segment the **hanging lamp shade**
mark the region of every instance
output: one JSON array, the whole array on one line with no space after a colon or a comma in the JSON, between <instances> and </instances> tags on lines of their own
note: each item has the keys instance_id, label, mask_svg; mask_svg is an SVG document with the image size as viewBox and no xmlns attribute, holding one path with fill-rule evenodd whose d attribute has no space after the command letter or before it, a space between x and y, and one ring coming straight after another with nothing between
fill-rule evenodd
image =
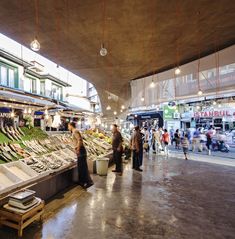
<instances>
[{"instance_id":1,"label":"hanging lamp shade","mask_svg":"<svg viewBox=\"0 0 235 239\"><path fill-rule=\"evenodd\" d=\"M40 49L40 44L36 38L31 42L30 46L33 51L39 51Z\"/></svg>"}]
</instances>

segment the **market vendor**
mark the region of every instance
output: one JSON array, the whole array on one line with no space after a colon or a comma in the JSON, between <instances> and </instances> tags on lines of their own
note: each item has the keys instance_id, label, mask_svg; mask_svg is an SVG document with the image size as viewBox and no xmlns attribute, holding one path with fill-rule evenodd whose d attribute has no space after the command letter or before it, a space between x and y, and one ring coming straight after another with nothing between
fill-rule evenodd
<instances>
[{"instance_id":1,"label":"market vendor","mask_svg":"<svg viewBox=\"0 0 235 239\"><path fill-rule=\"evenodd\" d=\"M122 157L123 149L122 145L123 139L121 134L118 130L118 126L115 124L114 123L112 130L113 136L112 141L113 155L113 159L116 166L115 170L112 171L115 172L122 174Z\"/></svg>"},{"instance_id":2,"label":"market vendor","mask_svg":"<svg viewBox=\"0 0 235 239\"><path fill-rule=\"evenodd\" d=\"M93 185L94 184L90 176L90 174L88 170L87 159L87 153L83 143L83 140L81 134L76 128L76 124L75 122L71 122L68 124L68 128L72 133L72 137L75 149L77 156L78 176L78 181L79 185L83 187L83 188L87 188Z\"/></svg>"}]
</instances>

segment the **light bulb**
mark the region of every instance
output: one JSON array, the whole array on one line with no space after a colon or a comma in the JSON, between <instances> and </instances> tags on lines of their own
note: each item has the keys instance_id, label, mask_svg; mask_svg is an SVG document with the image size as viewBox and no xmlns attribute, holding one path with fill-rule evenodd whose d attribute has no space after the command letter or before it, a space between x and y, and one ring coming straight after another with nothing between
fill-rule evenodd
<instances>
[{"instance_id":1,"label":"light bulb","mask_svg":"<svg viewBox=\"0 0 235 239\"><path fill-rule=\"evenodd\" d=\"M218 104L218 107L221 108L221 104Z\"/></svg>"},{"instance_id":2,"label":"light bulb","mask_svg":"<svg viewBox=\"0 0 235 239\"><path fill-rule=\"evenodd\" d=\"M199 88L198 94L199 96L203 94L202 90L200 89Z\"/></svg>"},{"instance_id":3,"label":"light bulb","mask_svg":"<svg viewBox=\"0 0 235 239\"><path fill-rule=\"evenodd\" d=\"M123 105L122 104L121 109L125 109L125 106Z\"/></svg>"},{"instance_id":4,"label":"light bulb","mask_svg":"<svg viewBox=\"0 0 235 239\"><path fill-rule=\"evenodd\" d=\"M113 114L116 115L117 115L117 112L115 110Z\"/></svg>"},{"instance_id":5,"label":"light bulb","mask_svg":"<svg viewBox=\"0 0 235 239\"><path fill-rule=\"evenodd\" d=\"M111 106L109 104L106 108L106 110L111 110Z\"/></svg>"},{"instance_id":6,"label":"light bulb","mask_svg":"<svg viewBox=\"0 0 235 239\"><path fill-rule=\"evenodd\" d=\"M215 101L213 101L213 105L216 105L218 103Z\"/></svg>"},{"instance_id":7,"label":"light bulb","mask_svg":"<svg viewBox=\"0 0 235 239\"><path fill-rule=\"evenodd\" d=\"M121 108L120 112L122 113L123 111Z\"/></svg>"},{"instance_id":8,"label":"light bulb","mask_svg":"<svg viewBox=\"0 0 235 239\"><path fill-rule=\"evenodd\" d=\"M28 111L29 114L33 113L32 112L31 108L29 108Z\"/></svg>"},{"instance_id":9,"label":"light bulb","mask_svg":"<svg viewBox=\"0 0 235 239\"><path fill-rule=\"evenodd\" d=\"M196 106L196 107L199 111L200 107L200 106Z\"/></svg>"},{"instance_id":10,"label":"light bulb","mask_svg":"<svg viewBox=\"0 0 235 239\"><path fill-rule=\"evenodd\" d=\"M15 115L13 110L10 115L13 119Z\"/></svg>"},{"instance_id":11,"label":"light bulb","mask_svg":"<svg viewBox=\"0 0 235 239\"><path fill-rule=\"evenodd\" d=\"M143 96L141 99L142 102L145 100Z\"/></svg>"},{"instance_id":12,"label":"light bulb","mask_svg":"<svg viewBox=\"0 0 235 239\"><path fill-rule=\"evenodd\" d=\"M135 114L135 118L139 117L137 116L139 115Z\"/></svg>"},{"instance_id":13,"label":"light bulb","mask_svg":"<svg viewBox=\"0 0 235 239\"><path fill-rule=\"evenodd\" d=\"M27 114L27 109L25 107L24 112L24 114Z\"/></svg>"},{"instance_id":14,"label":"light bulb","mask_svg":"<svg viewBox=\"0 0 235 239\"><path fill-rule=\"evenodd\" d=\"M36 38L31 42L30 46L33 51L39 51L40 49L40 44Z\"/></svg>"},{"instance_id":15,"label":"light bulb","mask_svg":"<svg viewBox=\"0 0 235 239\"><path fill-rule=\"evenodd\" d=\"M181 71L179 67L178 66L175 70L175 74L178 75L182 72Z\"/></svg>"},{"instance_id":16,"label":"light bulb","mask_svg":"<svg viewBox=\"0 0 235 239\"><path fill-rule=\"evenodd\" d=\"M108 52L106 48L105 48L103 44L101 45L100 54L102 56L106 56Z\"/></svg>"},{"instance_id":17,"label":"light bulb","mask_svg":"<svg viewBox=\"0 0 235 239\"><path fill-rule=\"evenodd\" d=\"M152 81L150 85L151 88L154 88L155 84L153 81Z\"/></svg>"}]
</instances>

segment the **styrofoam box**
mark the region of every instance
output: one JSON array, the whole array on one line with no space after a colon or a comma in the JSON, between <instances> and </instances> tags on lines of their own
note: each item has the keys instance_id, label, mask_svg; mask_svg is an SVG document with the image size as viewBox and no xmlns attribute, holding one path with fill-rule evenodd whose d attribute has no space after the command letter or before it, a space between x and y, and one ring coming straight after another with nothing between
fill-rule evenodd
<instances>
[{"instance_id":1,"label":"styrofoam box","mask_svg":"<svg viewBox=\"0 0 235 239\"><path fill-rule=\"evenodd\" d=\"M54 171L48 170L44 171L40 173L38 173L28 165L27 164L25 161L25 159L21 159L18 161L21 161L24 165L28 167L32 170L37 174L38 174L38 178L41 178L48 175ZM33 159L35 156L32 156ZM39 157L38 155L37 158Z\"/></svg>"},{"instance_id":2,"label":"styrofoam box","mask_svg":"<svg viewBox=\"0 0 235 239\"><path fill-rule=\"evenodd\" d=\"M99 140L97 139L93 139L93 142L100 146L101 147L107 150L109 150L113 147L111 145L104 141Z\"/></svg>"},{"instance_id":3,"label":"styrofoam box","mask_svg":"<svg viewBox=\"0 0 235 239\"><path fill-rule=\"evenodd\" d=\"M73 160L74 160L74 163L77 159L76 154L75 153L71 151L73 153L69 154L68 155L65 151L64 153L64 150L58 150L60 151L56 151L55 153L59 152L61 158L62 157L67 157ZM66 159L65 161L67 162Z\"/></svg>"},{"instance_id":4,"label":"styrofoam box","mask_svg":"<svg viewBox=\"0 0 235 239\"><path fill-rule=\"evenodd\" d=\"M22 181L20 178L19 178L3 165L0 165L0 193L3 193L16 187L19 186Z\"/></svg>"},{"instance_id":5,"label":"styrofoam box","mask_svg":"<svg viewBox=\"0 0 235 239\"><path fill-rule=\"evenodd\" d=\"M17 162L13 162L5 164L5 168L6 167L14 174L23 181L25 182L26 181L28 182L33 180L37 178L40 175L32 169L27 165L20 161L15 161Z\"/></svg>"},{"instance_id":6,"label":"styrofoam box","mask_svg":"<svg viewBox=\"0 0 235 239\"><path fill-rule=\"evenodd\" d=\"M67 154L72 157L76 159L76 153L67 148L63 149L62 152L66 154L67 156Z\"/></svg>"}]
</instances>

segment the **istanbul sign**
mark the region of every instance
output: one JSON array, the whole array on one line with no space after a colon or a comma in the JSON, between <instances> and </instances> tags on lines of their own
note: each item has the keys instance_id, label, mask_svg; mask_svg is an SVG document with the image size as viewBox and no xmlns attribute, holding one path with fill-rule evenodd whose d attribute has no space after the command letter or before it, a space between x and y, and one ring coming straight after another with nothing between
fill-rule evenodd
<instances>
[{"instance_id":1,"label":"istanbul sign","mask_svg":"<svg viewBox=\"0 0 235 239\"><path fill-rule=\"evenodd\" d=\"M203 117L207 118L216 117L230 117L235 116L235 111L227 110L211 110L213 111L208 111L194 112L194 118L199 118Z\"/></svg>"}]
</instances>

